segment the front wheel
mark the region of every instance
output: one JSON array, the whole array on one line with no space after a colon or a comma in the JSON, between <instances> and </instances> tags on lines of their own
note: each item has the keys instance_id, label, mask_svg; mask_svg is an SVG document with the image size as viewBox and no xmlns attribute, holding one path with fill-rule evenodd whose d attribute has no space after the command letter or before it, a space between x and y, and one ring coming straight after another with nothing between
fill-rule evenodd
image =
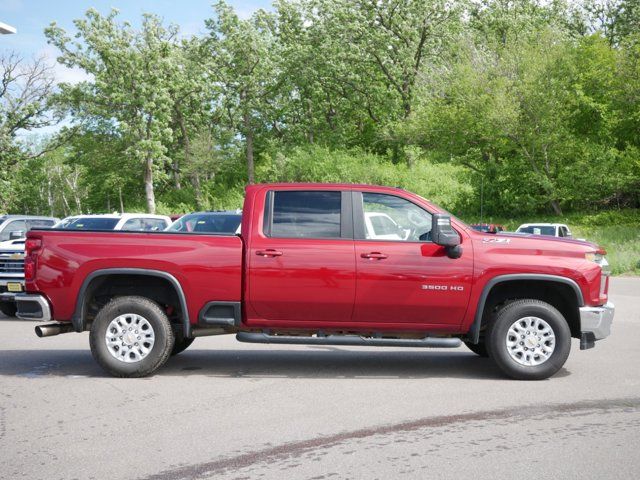
<instances>
[{"instance_id":1,"label":"front wheel","mask_svg":"<svg viewBox=\"0 0 640 480\"><path fill-rule=\"evenodd\" d=\"M98 363L110 374L117 377L141 377L151 375L166 362L174 346L174 334L168 317L158 304L145 297L133 296L125 296L112 299L98 312L91 326L90 337L91 352Z\"/></svg>"},{"instance_id":2,"label":"front wheel","mask_svg":"<svg viewBox=\"0 0 640 480\"><path fill-rule=\"evenodd\" d=\"M536 380L545 379L555 374L566 363L571 347L571 332L565 319L557 309L543 301L531 299L515 301L504 306L494 317L488 326L486 337L489 356L506 375L515 379L526 380Z\"/></svg>"}]
</instances>

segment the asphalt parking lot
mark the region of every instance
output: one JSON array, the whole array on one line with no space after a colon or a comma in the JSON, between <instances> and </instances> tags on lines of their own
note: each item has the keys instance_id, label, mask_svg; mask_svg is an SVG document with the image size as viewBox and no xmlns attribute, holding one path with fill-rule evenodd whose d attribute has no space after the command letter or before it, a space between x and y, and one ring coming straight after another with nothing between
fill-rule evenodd
<instances>
[{"instance_id":1,"label":"asphalt parking lot","mask_svg":"<svg viewBox=\"0 0 640 480\"><path fill-rule=\"evenodd\" d=\"M155 377L143 379L115 379L105 375L90 356L87 333L38 339L33 332L34 324L5 318L0 321L0 479L176 479L209 478L221 479L456 478L636 478L640 468L640 278L614 278L611 285L611 297L617 309L612 336L588 351L580 351L575 339L567 365L553 379L537 382L521 382L504 379L492 364L463 348L450 350L383 349L246 345L236 342L232 336L199 338L189 350L171 360Z\"/></svg>"}]
</instances>

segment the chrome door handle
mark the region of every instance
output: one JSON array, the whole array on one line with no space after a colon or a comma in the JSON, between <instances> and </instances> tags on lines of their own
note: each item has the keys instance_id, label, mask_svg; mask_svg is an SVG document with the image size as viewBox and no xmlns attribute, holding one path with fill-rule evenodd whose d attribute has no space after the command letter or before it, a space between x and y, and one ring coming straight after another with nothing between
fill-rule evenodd
<instances>
[{"instance_id":1,"label":"chrome door handle","mask_svg":"<svg viewBox=\"0 0 640 480\"><path fill-rule=\"evenodd\" d=\"M283 252L277 250L271 249L268 249L264 250L258 250L256 251L256 255L263 257L278 257L283 255Z\"/></svg>"},{"instance_id":2,"label":"chrome door handle","mask_svg":"<svg viewBox=\"0 0 640 480\"><path fill-rule=\"evenodd\" d=\"M380 252L370 252L368 253L362 253L361 256L362 258L371 259L375 259L380 260L388 258L388 255L385 254Z\"/></svg>"}]
</instances>

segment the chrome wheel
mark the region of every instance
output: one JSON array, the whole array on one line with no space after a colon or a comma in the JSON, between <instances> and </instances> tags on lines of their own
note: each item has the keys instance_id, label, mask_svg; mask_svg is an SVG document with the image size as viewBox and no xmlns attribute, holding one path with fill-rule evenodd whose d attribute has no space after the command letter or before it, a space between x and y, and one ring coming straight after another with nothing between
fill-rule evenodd
<instances>
[{"instance_id":1,"label":"chrome wheel","mask_svg":"<svg viewBox=\"0 0 640 480\"><path fill-rule=\"evenodd\" d=\"M136 314L131 313L118 316L110 322L105 334L105 341L109 352L112 356L120 361L127 363L134 363L143 360L152 350L155 340L155 334L152 326L145 318Z\"/></svg>"},{"instance_id":2,"label":"chrome wheel","mask_svg":"<svg viewBox=\"0 0 640 480\"><path fill-rule=\"evenodd\" d=\"M554 352L555 346L555 334L549 323L539 317L527 316L519 319L512 324L509 329L506 336L506 342L507 350L512 359L521 365L528 366L534 366L542 364L548 360Z\"/></svg>"}]
</instances>

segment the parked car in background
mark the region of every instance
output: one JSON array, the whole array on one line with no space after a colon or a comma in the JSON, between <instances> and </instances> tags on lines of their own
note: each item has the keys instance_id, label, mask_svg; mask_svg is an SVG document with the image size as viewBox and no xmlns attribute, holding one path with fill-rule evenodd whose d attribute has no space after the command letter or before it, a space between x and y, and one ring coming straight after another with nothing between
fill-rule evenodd
<instances>
[{"instance_id":1,"label":"parked car in background","mask_svg":"<svg viewBox=\"0 0 640 480\"><path fill-rule=\"evenodd\" d=\"M12 316L16 313L15 294L24 291L24 276L23 272L25 237L27 231L34 227L39 228L51 227L60 219L51 217L20 215L5 215L0 217L0 311L6 315Z\"/></svg>"},{"instance_id":2,"label":"parked car in background","mask_svg":"<svg viewBox=\"0 0 640 480\"><path fill-rule=\"evenodd\" d=\"M480 223L478 224L470 224L471 228L477 231L484 233L497 233L505 231L505 227L499 224L494 224Z\"/></svg>"},{"instance_id":3,"label":"parked car in background","mask_svg":"<svg viewBox=\"0 0 640 480\"><path fill-rule=\"evenodd\" d=\"M67 217L54 226L57 228L75 230L118 230L141 231L160 231L165 230L171 223L169 216L135 213L124 213L122 214L80 215Z\"/></svg>"},{"instance_id":4,"label":"parked car in background","mask_svg":"<svg viewBox=\"0 0 640 480\"><path fill-rule=\"evenodd\" d=\"M42 228L51 227L60 220L58 218L41 216L17 215L4 215L0 217L0 242L15 239L23 238L26 236L26 232L32 228Z\"/></svg>"},{"instance_id":5,"label":"parked car in background","mask_svg":"<svg viewBox=\"0 0 640 480\"><path fill-rule=\"evenodd\" d=\"M212 211L196 212L182 216L166 229L167 231L180 232L239 234L242 216L242 210L232 210L228 211Z\"/></svg>"},{"instance_id":6,"label":"parked car in background","mask_svg":"<svg viewBox=\"0 0 640 480\"><path fill-rule=\"evenodd\" d=\"M525 234L531 234L551 236L557 237L572 238L572 234L567 225L556 223L534 223L530 224L521 224L516 231L516 233Z\"/></svg>"}]
</instances>

